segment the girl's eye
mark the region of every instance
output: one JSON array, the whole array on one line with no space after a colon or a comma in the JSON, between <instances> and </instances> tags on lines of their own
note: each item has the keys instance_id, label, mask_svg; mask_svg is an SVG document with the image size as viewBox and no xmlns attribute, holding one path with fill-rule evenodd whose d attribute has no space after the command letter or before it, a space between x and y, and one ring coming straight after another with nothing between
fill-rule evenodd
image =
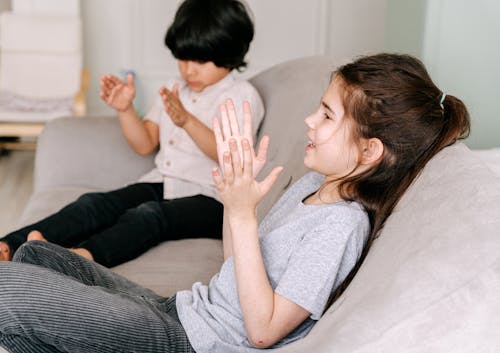
<instances>
[{"instance_id":1,"label":"girl's eye","mask_svg":"<svg viewBox=\"0 0 500 353\"><path fill-rule=\"evenodd\" d=\"M333 118L326 113L324 113L324 118L328 120L333 120Z\"/></svg>"}]
</instances>

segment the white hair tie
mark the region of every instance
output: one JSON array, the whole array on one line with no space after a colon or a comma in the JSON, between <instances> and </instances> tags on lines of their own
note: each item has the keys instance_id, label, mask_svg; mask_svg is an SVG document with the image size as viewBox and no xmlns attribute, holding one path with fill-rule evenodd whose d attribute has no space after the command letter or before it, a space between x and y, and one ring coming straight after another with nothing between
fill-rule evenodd
<instances>
[{"instance_id":1,"label":"white hair tie","mask_svg":"<svg viewBox=\"0 0 500 353\"><path fill-rule=\"evenodd\" d=\"M442 110L443 109L444 111L444 107L443 103L445 99L446 95L444 92L443 92L439 103Z\"/></svg>"}]
</instances>

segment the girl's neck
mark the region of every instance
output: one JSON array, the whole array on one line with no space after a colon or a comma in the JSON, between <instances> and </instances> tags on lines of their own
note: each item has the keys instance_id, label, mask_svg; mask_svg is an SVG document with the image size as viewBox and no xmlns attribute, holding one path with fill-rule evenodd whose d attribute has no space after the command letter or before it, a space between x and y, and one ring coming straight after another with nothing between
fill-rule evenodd
<instances>
[{"instance_id":1,"label":"girl's neck","mask_svg":"<svg viewBox=\"0 0 500 353\"><path fill-rule=\"evenodd\" d=\"M325 180L321 187L315 192L310 195L303 200L303 203L307 205L321 205L333 203L342 200L338 191L338 184L335 182Z\"/></svg>"}]
</instances>

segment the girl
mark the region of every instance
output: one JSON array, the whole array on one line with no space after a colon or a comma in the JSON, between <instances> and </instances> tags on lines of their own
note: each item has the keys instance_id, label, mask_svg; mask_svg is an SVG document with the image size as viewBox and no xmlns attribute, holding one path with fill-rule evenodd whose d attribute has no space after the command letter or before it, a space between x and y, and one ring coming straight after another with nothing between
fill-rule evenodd
<instances>
[{"instance_id":1,"label":"girl","mask_svg":"<svg viewBox=\"0 0 500 353\"><path fill-rule=\"evenodd\" d=\"M244 60L254 33L253 24L243 3L237 0L185 0L180 6L165 36L165 43L177 60L181 78L170 79L160 90L156 103L143 120L137 116L133 104L136 88L131 74L125 83L111 75L105 75L101 82L101 96L105 103L117 111L123 132L133 150L142 155L150 154L160 148L155 158L156 168L135 183L114 191L85 194L56 213L40 221L17 230L0 239L0 260L9 260L18 247L27 240L46 240L70 248L75 252L109 268L137 257L162 241L194 237L201 235L220 239L222 231L222 205L218 200L210 171L217 163L215 136L209 126L220 105L230 96L240 103L249 100L256 115L254 133L264 114L264 107L258 92L248 81L234 78L230 73L233 69L239 70L247 66Z\"/></svg>"},{"instance_id":2,"label":"girl","mask_svg":"<svg viewBox=\"0 0 500 353\"><path fill-rule=\"evenodd\" d=\"M429 159L440 150L469 133L469 116L461 101L440 91L432 82L422 64L414 58L402 55L382 54L363 58L341 67L335 72L316 112L306 118L308 142L303 163L312 170L288 190L257 228L255 209L259 202L272 186L282 168L277 167L259 183L255 177L264 165L269 139L263 138L256 156L252 148L250 108L244 105L244 129L240 135L234 108L229 101L221 110L221 121L213 121L221 167L212 173L224 207L223 241L225 262L208 286L197 283L188 291L182 291L170 298L162 298L71 252L52 244L36 241L23 245L16 254L13 262L0 264L0 344L12 352L105 352L126 351L161 352L249 352L282 346L305 336L328 306L329 300L339 294L349 281L370 245L398 200Z\"/></svg>"}]
</instances>

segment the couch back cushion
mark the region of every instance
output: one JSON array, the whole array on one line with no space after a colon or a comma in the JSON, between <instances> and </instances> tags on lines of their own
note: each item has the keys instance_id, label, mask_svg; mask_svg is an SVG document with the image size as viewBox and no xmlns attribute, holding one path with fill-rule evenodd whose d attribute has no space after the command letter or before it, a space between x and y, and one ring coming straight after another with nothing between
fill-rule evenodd
<instances>
[{"instance_id":1,"label":"couch back cushion","mask_svg":"<svg viewBox=\"0 0 500 353\"><path fill-rule=\"evenodd\" d=\"M314 351L319 352L496 352L500 351L500 341L497 334L500 321L500 178L462 143L458 143L443 150L431 160L397 205L354 279L343 295L327 312L304 341L286 348L286 352Z\"/></svg>"},{"instance_id":2,"label":"couch back cushion","mask_svg":"<svg viewBox=\"0 0 500 353\"><path fill-rule=\"evenodd\" d=\"M134 182L141 176L154 167L153 154L146 157L139 156L129 147L121 129L117 118L86 117L84 118L60 118L49 122L38 140L38 147L36 153L35 176L35 192L64 187L72 187L92 189L109 190Z\"/></svg>"},{"instance_id":3,"label":"couch back cushion","mask_svg":"<svg viewBox=\"0 0 500 353\"><path fill-rule=\"evenodd\" d=\"M258 135L259 139L265 135L269 135L271 139L270 148L268 154L268 163L261 173L260 177L264 177L275 167L280 165L285 167L273 188L259 206L259 215L261 219L282 194L286 188L306 172L306 168L303 164L303 158L307 141L304 119L318 108L321 98L329 83L331 74L337 65L332 58L321 56L313 56L289 61L275 66L257 75L250 80L260 93L264 101L266 113Z\"/></svg>"}]
</instances>

